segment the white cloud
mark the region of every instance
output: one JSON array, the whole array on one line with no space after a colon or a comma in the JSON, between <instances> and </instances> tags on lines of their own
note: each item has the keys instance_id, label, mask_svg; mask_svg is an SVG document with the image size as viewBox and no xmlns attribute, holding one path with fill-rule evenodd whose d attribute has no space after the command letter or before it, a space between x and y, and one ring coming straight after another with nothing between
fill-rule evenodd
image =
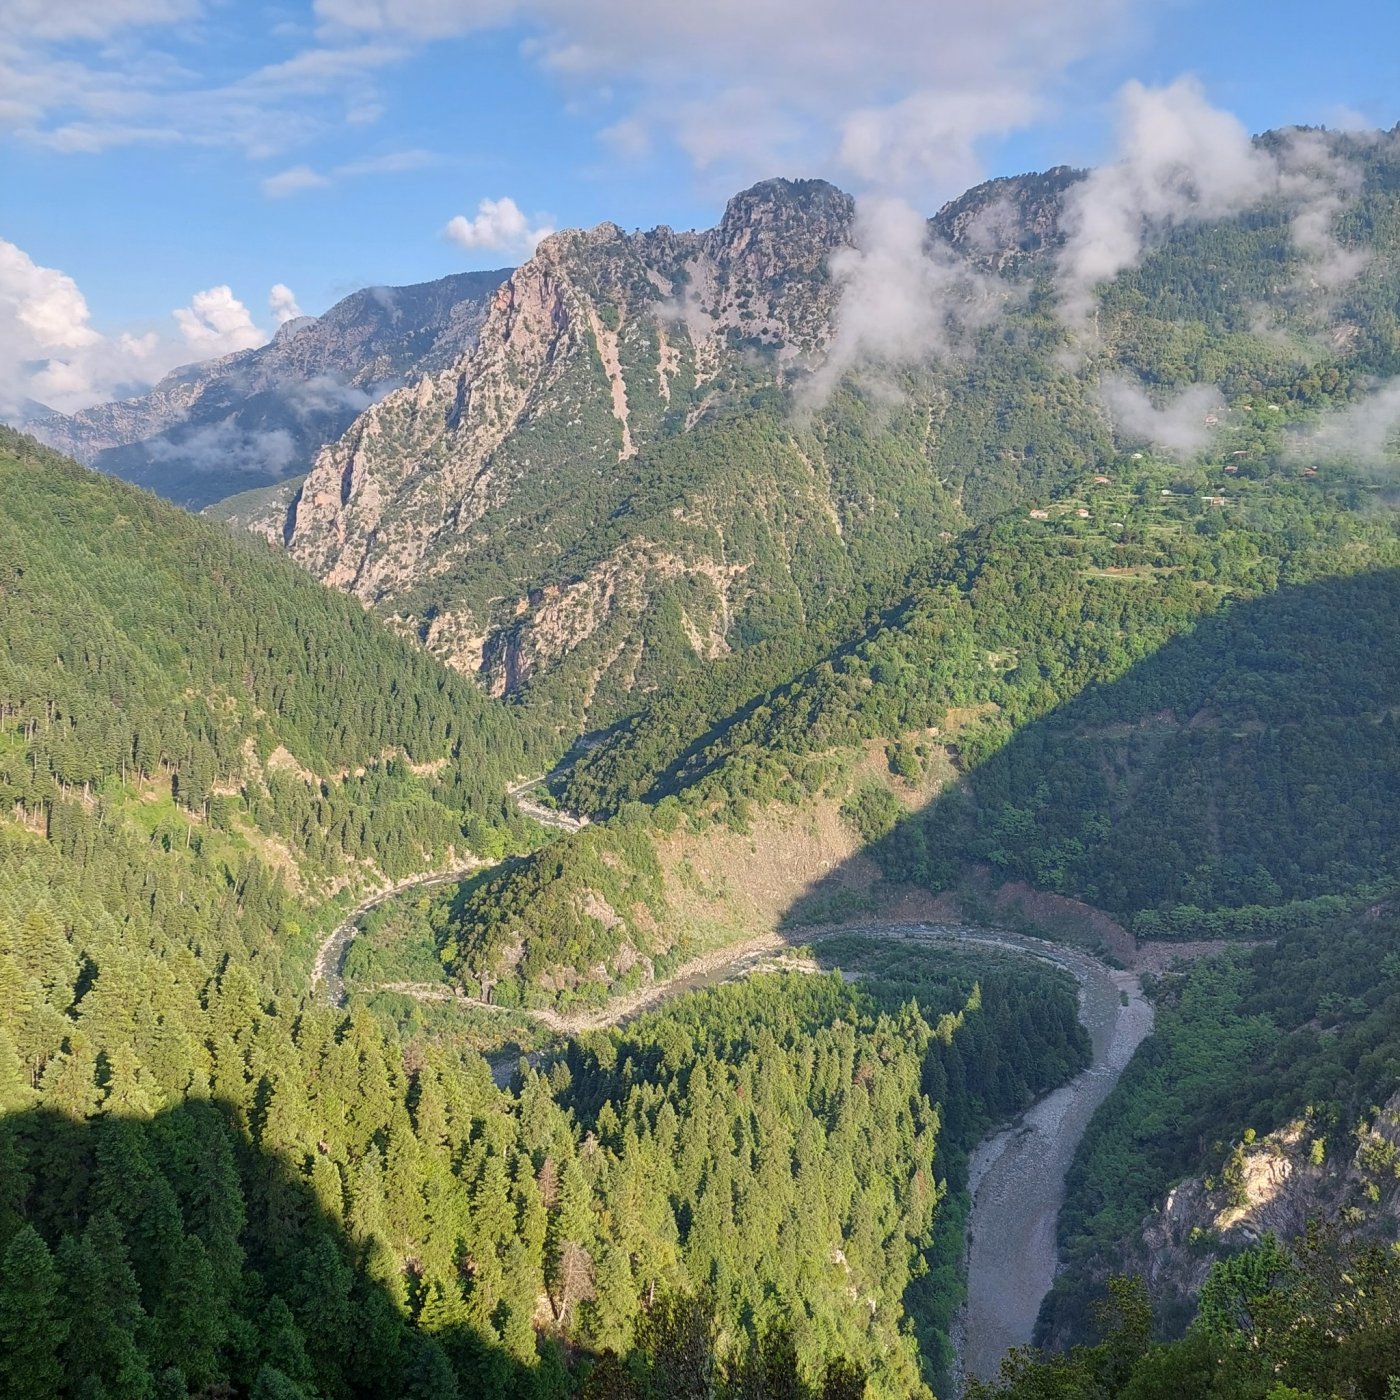
<instances>
[{"instance_id":1,"label":"white cloud","mask_svg":"<svg viewBox=\"0 0 1400 1400\"><path fill-rule=\"evenodd\" d=\"M475 216L469 219L463 215L455 215L442 231L445 237L469 250L493 250L530 255L541 241L555 231L540 215L533 222L520 209L513 199L507 196L498 200L483 198L478 205Z\"/></svg>"},{"instance_id":2,"label":"white cloud","mask_svg":"<svg viewBox=\"0 0 1400 1400\"><path fill-rule=\"evenodd\" d=\"M1291 445L1292 456L1305 460L1334 459L1369 466L1394 466L1397 459L1397 437L1400 433L1400 377L1382 384L1357 403L1324 416L1312 430L1299 436Z\"/></svg>"},{"instance_id":3,"label":"white cloud","mask_svg":"<svg viewBox=\"0 0 1400 1400\"><path fill-rule=\"evenodd\" d=\"M1145 0L919 0L709 0L704 6L630 0L315 0L326 39L348 34L419 43L512 21L528 28L524 54L570 90L593 93L610 86L630 95L600 133L613 149L642 157L665 139L726 180L785 167L828 165L837 158L862 181L923 201L949 194L981 173L978 143L1025 124L1054 100L1056 87L1076 61L1115 46L1130 33Z\"/></svg>"},{"instance_id":4,"label":"white cloud","mask_svg":"<svg viewBox=\"0 0 1400 1400\"><path fill-rule=\"evenodd\" d=\"M106 335L93 326L89 306L75 279L57 269L40 265L14 244L0 239L0 411L14 413L31 399L63 412L72 412L100 401L140 392L176 366L264 344L268 337L226 284L195 293L189 304L173 313L177 335L149 329ZM280 305L279 293L292 294L281 283L273 289L273 301Z\"/></svg>"},{"instance_id":5,"label":"white cloud","mask_svg":"<svg viewBox=\"0 0 1400 1400\"><path fill-rule=\"evenodd\" d=\"M286 284L278 283L271 287L268 298L269 311L275 323L280 326L292 320L299 318L304 314L296 299L295 295Z\"/></svg>"},{"instance_id":6,"label":"white cloud","mask_svg":"<svg viewBox=\"0 0 1400 1400\"><path fill-rule=\"evenodd\" d=\"M254 430L239 426L231 418L168 437L156 436L141 445L149 461L158 463L173 462L187 470L249 473L258 476L280 476L285 474L297 459L297 443L287 429Z\"/></svg>"},{"instance_id":7,"label":"white cloud","mask_svg":"<svg viewBox=\"0 0 1400 1400\"><path fill-rule=\"evenodd\" d=\"M6 0L0 8L0 34L14 34L42 40L104 40L124 29L170 23L194 18L201 10L200 0L60 0Z\"/></svg>"},{"instance_id":8,"label":"white cloud","mask_svg":"<svg viewBox=\"0 0 1400 1400\"><path fill-rule=\"evenodd\" d=\"M917 93L895 104L855 111L842 124L839 164L875 188L910 189L930 184L950 190L975 184L983 174L976 143L991 134L1003 135L1030 122L1043 110L1043 102L1020 86L980 91L950 90Z\"/></svg>"},{"instance_id":9,"label":"white cloud","mask_svg":"<svg viewBox=\"0 0 1400 1400\"><path fill-rule=\"evenodd\" d=\"M349 123L372 121L382 109L376 75L408 56L404 46L356 41L330 47L314 46L225 82L214 81L151 44L131 39L118 43L101 43L104 34L133 23L139 11L150 25L199 12L196 5L117 0L111 22L101 33L90 24L63 31L57 24L8 28L9 11L0 6L0 128L59 154L92 154L123 146L183 144L240 149L253 158L266 158ZM67 15L70 5L49 5L53 13ZM198 44L186 47L195 60L202 56Z\"/></svg>"},{"instance_id":10,"label":"white cloud","mask_svg":"<svg viewBox=\"0 0 1400 1400\"><path fill-rule=\"evenodd\" d=\"M262 192L270 198L284 198L311 189L328 187L332 182L330 176L301 163L283 170L263 179L261 183Z\"/></svg>"},{"instance_id":11,"label":"white cloud","mask_svg":"<svg viewBox=\"0 0 1400 1400\"><path fill-rule=\"evenodd\" d=\"M5 313L30 349L39 353L78 349L94 343L101 338L89 324L90 313L84 297L72 278L55 269L40 266L14 244L0 241L0 311Z\"/></svg>"},{"instance_id":12,"label":"white cloud","mask_svg":"<svg viewBox=\"0 0 1400 1400\"><path fill-rule=\"evenodd\" d=\"M1064 309L1070 318L1084 317L1092 308L1094 288L1136 263L1148 241L1181 221L1225 216L1260 200L1273 188L1275 171L1270 157L1253 146L1248 133L1233 115L1210 106L1196 81L1183 78L1164 88L1150 89L1134 80L1121 91L1117 158L1095 169L1068 192L1063 225L1068 239L1059 261L1057 277Z\"/></svg>"},{"instance_id":13,"label":"white cloud","mask_svg":"<svg viewBox=\"0 0 1400 1400\"><path fill-rule=\"evenodd\" d=\"M1108 376L1100 382L1100 397L1120 437L1150 444L1178 457L1187 458L1206 448L1218 430L1217 424L1207 420L1219 418L1224 402L1220 389L1216 385L1198 384L1189 386L1161 405L1154 403L1142 385L1122 376Z\"/></svg>"},{"instance_id":14,"label":"white cloud","mask_svg":"<svg viewBox=\"0 0 1400 1400\"><path fill-rule=\"evenodd\" d=\"M831 273L840 290L834 330L823 364L802 387L801 398L808 408L824 401L843 377L853 371L917 363L953 352L964 330L980 325L997 314L1010 292L1008 285L976 273L943 245L930 243L926 218L900 199L867 197L857 201L852 247L838 250L830 260Z\"/></svg>"},{"instance_id":15,"label":"white cloud","mask_svg":"<svg viewBox=\"0 0 1400 1400\"><path fill-rule=\"evenodd\" d=\"M236 351L254 348L266 342L266 333L255 325L246 306L235 297L230 287L225 284L196 293L187 307L177 309L172 313L186 342L198 360L209 359Z\"/></svg>"},{"instance_id":16,"label":"white cloud","mask_svg":"<svg viewBox=\"0 0 1400 1400\"><path fill-rule=\"evenodd\" d=\"M1062 225L1067 239L1058 261L1056 276L1062 314L1071 325L1081 323L1093 312L1096 288L1131 266L1173 226L1193 221L1224 218L1274 198L1294 209L1293 235L1298 246L1315 260L1317 277L1334 286L1359 272L1363 260L1336 245L1330 225L1352 180L1347 166L1331 154L1323 140L1307 133L1295 133L1276 148L1257 146L1234 115L1210 105L1196 80L1182 77L1164 88L1152 88L1130 81L1120 93L1116 156L1068 191Z\"/></svg>"},{"instance_id":17,"label":"white cloud","mask_svg":"<svg viewBox=\"0 0 1400 1400\"><path fill-rule=\"evenodd\" d=\"M341 164L322 172L304 164L289 167L266 178L261 182L262 193L271 198L284 198L310 189L325 188L345 179L418 170L437 164L439 158L429 151L418 148L381 154Z\"/></svg>"}]
</instances>

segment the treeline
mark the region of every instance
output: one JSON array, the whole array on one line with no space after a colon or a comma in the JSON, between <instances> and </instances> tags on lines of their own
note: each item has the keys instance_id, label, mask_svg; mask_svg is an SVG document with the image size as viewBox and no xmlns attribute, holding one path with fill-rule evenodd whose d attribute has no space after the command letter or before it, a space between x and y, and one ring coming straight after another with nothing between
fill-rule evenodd
<instances>
[{"instance_id":1,"label":"treeline","mask_svg":"<svg viewBox=\"0 0 1400 1400\"><path fill-rule=\"evenodd\" d=\"M1115 679L1228 597L1256 597L1279 586L1386 562L1396 556L1393 530L1364 521L1317 489L1273 483L1244 497L1245 510L1224 520L1194 511L1195 498L1161 499L1157 489L1165 474L1124 465L1108 507L1098 506L1087 524L1070 511L1052 524L1007 517L929 554L906 597L886 610L869 630L816 666L712 721L706 743L676 713L687 690L673 691L606 744L581 757L560 792L564 801L591 811L615 813L626 800L656 801L675 793L692 803L724 796L735 802L772 797L784 771L801 774L799 760L843 743L942 722L949 707L996 706L996 727L982 744L1067 700L1092 683ZM708 777L710 786L691 796L686 792Z\"/></svg>"},{"instance_id":2,"label":"treeline","mask_svg":"<svg viewBox=\"0 0 1400 1400\"><path fill-rule=\"evenodd\" d=\"M1311 902L1384 888L1400 871L1400 839L1389 816L1400 796L1400 749L1391 699L1396 684L1400 574L1392 567L1286 587L1258 600L1233 603L1108 685L1095 686L1003 742L968 774L965 794L949 795L894 832L879 851L886 869L941 884L959 864L983 860L1005 876L1081 897L1126 919L1145 937L1270 937L1325 907Z\"/></svg>"},{"instance_id":3,"label":"treeline","mask_svg":"<svg viewBox=\"0 0 1400 1400\"><path fill-rule=\"evenodd\" d=\"M1225 522L1157 484L1162 471L1126 465L1109 504L1085 523L1072 511L1053 523L1004 518L935 551L913 592L826 659L716 720L705 709L723 688L686 682L576 763L559 788L561 800L615 817L507 870L468 897L456 913L456 973L539 989L546 977L597 998L622 975L617 952L656 957L671 947L654 839L686 822L695 832L720 819L740 828L769 802L800 806L845 784L844 756L869 739L889 739L891 770L917 780L933 752L951 757L966 779L920 814L900 821L887 793L846 805L889 879L950 889L973 864L1092 902L1128 919L1145 914L1144 932L1188 936L1192 907L1244 937L1287 919L1252 911L1364 888L1387 877L1400 853L1385 814L1400 795L1390 695L1394 687L1397 541L1389 519L1361 517L1314 486L1275 482L1251 490ZM533 975L520 977L522 948Z\"/></svg>"}]
</instances>

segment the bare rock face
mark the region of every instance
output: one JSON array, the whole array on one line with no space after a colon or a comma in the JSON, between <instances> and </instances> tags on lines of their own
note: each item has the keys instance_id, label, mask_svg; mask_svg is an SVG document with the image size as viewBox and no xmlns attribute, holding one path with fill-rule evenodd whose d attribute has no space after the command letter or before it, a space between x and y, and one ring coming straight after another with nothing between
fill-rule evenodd
<instances>
[{"instance_id":1,"label":"bare rock face","mask_svg":"<svg viewBox=\"0 0 1400 1400\"><path fill-rule=\"evenodd\" d=\"M1219 1176L1186 1180L1173 1189L1146 1223L1129 1267L1143 1275L1159 1309L1164 1316L1189 1316L1191 1304L1216 1260L1253 1245L1269 1233L1285 1241L1302 1237L1311 1221L1338 1221L1344 1229L1365 1238L1392 1239L1400 1223L1400 1094L1395 1095L1367 1121L1349 1132L1338 1128L1329 1135L1301 1120L1259 1139L1234 1145Z\"/></svg>"},{"instance_id":2,"label":"bare rock face","mask_svg":"<svg viewBox=\"0 0 1400 1400\"><path fill-rule=\"evenodd\" d=\"M477 672L494 693L514 692L594 641L597 657L580 670L579 685L592 694L608 670L632 668L619 684L636 684L637 626L665 598L676 627L697 658L721 653L750 560L730 557L711 508L662 510L677 537L660 539L622 527L651 452L703 429L732 399L735 382L773 384L788 364L819 353L830 328L834 296L826 268L830 253L848 239L852 199L824 182L769 181L735 197L719 227L701 234L659 229L629 234L612 224L554 234L492 296L476 344L448 367L388 394L361 414L341 439L320 451L288 516L287 545L294 557L317 576L383 610L451 664ZM836 511L827 497L810 511L826 532L840 531Z\"/></svg>"},{"instance_id":3,"label":"bare rock face","mask_svg":"<svg viewBox=\"0 0 1400 1400\"><path fill-rule=\"evenodd\" d=\"M417 286L372 288L353 293L318 318L304 317L284 325L268 345L173 371L149 392L137 398L99 405L69 416L52 413L33 414L24 425L38 437L79 460L149 488L192 509L305 472L321 446L338 438L367 407L406 379L446 369L474 344L493 294L509 274L503 271L460 274Z\"/></svg>"},{"instance_id":4,"label":"bare rock face","mask_svg":"<svg viewBox=\"0 0 1400 1400\"><path fill-rule=\"evenodd\" d=\"M537 396L548 391L562 365L578 350L587 308L571 291L548 252L538 255L497 291L476 350L453 368L398 389L361 416L341 440L322 451L303 486L288 544L295 558L331 585L352 591L369 603L384 600L408 587L443 557L436 547L482 517L496 483L489 467L494 453Z\"/></svg>"}]
</instances>

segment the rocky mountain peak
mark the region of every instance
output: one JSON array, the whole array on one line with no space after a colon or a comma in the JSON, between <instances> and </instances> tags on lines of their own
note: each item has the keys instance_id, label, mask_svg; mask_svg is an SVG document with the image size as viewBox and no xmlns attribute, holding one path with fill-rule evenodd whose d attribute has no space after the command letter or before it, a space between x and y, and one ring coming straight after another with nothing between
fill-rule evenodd
<instances>
[{"instance_id":1,"label":"rocky mountain peak","mask_svg":"<svg viewBox=\"0 0 1400 1400\"><path fill-rule=\"evenodd\" d=\"M318 317L299 317L283 325L267 345L175 369L150 390L131 399L98 405L69 416L51 413L31 418L35 435L81 461L154 490L194 510L236 493L271 485L307 470L321 447L339 438L363 411L399 383L446 370L475 344L493 294L509 275L510 269L456 274L418 285L366 288L351 294Z\"/></svg>"},{"instance_id":2,"label":"rocky mountain peak","mask_svg":"<svg viewBox=\"0 0 1400 1400\"><path fill-rule=\"evenodd\" d=\"M302 331L316 324L317 317L302 315L288 320L279 326L274 336L274 342L290 340Z\"/></svg>"},{"instance_id":3,"label":"rocky mountain peak","mask_svg":"<svg viewBox=\"0 0 1400 1400\"><path fill-rule=\"evenodd\" d=\"M1047 171L990 180L969 190L940 209L930 221L930 230L972 261L997 272L1054 250L1061 241L1059 222L1066 192L1087 173L1068 166L1058 166Z\"/></svg>"},{"instance_id":4,"label":"rocky mountain peak","mask_svg":"<svg viewBox=\"0 0 1400 1400\"><path fill-rule=\"evenodd\" d=\"M721 222L706 239L714 255L721 260L760 251L771 261L780 255L785 262L808 263L814 255L824 257L847 240L854 215L854 198L825 180L773 178L759 183L731 197Z\"/></svg>"}]
</instances>

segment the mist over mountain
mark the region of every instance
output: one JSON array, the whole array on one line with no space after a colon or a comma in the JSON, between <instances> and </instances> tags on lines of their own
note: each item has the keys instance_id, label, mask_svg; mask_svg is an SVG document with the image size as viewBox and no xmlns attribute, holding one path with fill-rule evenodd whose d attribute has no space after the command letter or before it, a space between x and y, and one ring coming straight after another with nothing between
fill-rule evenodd
<instances>
[{"instance_id":1,"label":"mist over mountain","mask_svg":"<svg viewBox=\"0 0 1400 1400\"><path fill-rule=\"evenodd\" d=\"M298 317L282 324L269 344L174 370L145 395L62 415L31 404L16 421L44 441L80 461L154 491L194 510L232 494L271 485L307 470L321 446L338 438L361 412L403 382L451 363L475 343L491 294L509 274L505 271L459 274L415 286L366 288L342 300L319 317Z\"/></svg>"},{"instance_id":2,"label":"mist over mountain","mask_svg":"<svg viewBox=\"0 0 1400 1400\"><path fill-rule=\"evenodd\" d=\"M1053 171L981 184L926 220L888 202L856 201L824 181L766 181L735 197L714 230L625 232L612 225L549 236L490 302L475 347L379 400L318 456L302 486L237 511L319 577L358 596L499 695L535 692L569 708L569 723L614 719L669 673L781 633L924 547L929 539L1060 492L1086 468L1110 463L1116 438L1189 455L1217 440L1222 394L1262 379L1286 385L1335 369L1356 397L1362 377L1393 372L1395 342L1373 310L1395 280L1383 232L1395 216L1395 142L1292 131L1261 139L1211 130L1211 113L1188 86L1163 98L1183 131L1183 151L1162 153L1128 134L1120 161L1101 172ZM1225 170L1244 170L1253 183L1212 186L1180 174L1173 197L1143 195L1164 160L1196 160L1204 144ZM1086 320L1082 279L1098 259L1110 278Z\"/></svg>"}]
</instances>

